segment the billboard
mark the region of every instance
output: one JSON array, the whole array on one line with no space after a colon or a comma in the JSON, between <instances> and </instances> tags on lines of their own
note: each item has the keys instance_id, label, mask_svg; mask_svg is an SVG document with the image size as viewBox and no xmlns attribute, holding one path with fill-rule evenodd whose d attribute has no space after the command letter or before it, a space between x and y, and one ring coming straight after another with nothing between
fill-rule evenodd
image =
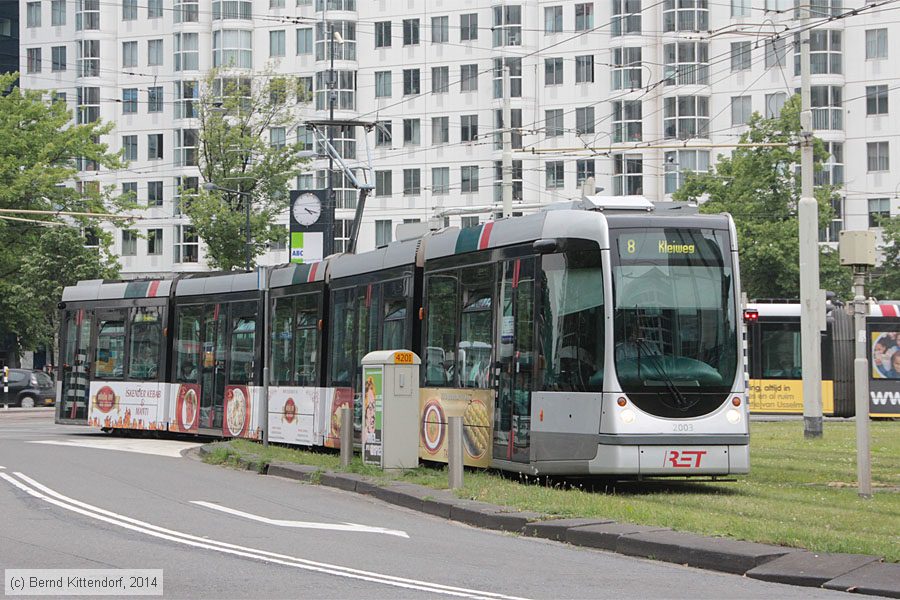
<instances>
[{"instance_id":1,"label":"billboard","mask_svg":"<svg viewBox=\"0 0 900 600\"><path fill-rule=\"evenodd\" d=\"M448 418L452 416L462 416L464 427L463 436L464 464L468 466L485 467L490 466L493 417L493 405L494 391L490 389L456 389L433 388L420 390L419 407L419 457L425 460L440 462L448 462Z\"/></svg>"}]
</instances>

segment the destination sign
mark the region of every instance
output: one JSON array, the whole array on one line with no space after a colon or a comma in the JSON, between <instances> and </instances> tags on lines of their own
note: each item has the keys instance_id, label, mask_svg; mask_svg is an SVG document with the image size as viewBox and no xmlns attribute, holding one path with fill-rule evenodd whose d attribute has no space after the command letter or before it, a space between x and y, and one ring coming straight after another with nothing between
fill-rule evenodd
<instances>
[{"instance_id":1,"label":"destination sign","mask_svg":"<svg viewBox=\"0 0 900 600\"><path fill-rule=\"evenodd\" d=\"M643 260L658 261L697 262L721 264L723 260L722 246L725 236L724 232L711 230L671 229L654 229L650 230L622 230L617 237L617 252L620 260L625 261Z\"/></svg>"}]
</instances>

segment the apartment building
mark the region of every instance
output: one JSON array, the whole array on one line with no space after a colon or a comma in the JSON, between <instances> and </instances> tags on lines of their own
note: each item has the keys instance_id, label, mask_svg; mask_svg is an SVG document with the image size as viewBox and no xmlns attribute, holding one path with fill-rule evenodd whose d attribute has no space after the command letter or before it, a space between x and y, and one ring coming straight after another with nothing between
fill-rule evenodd
<instances>
[{"instance_id":1,"label":"apartment building","mask_svg":"<svg viewBox=\"0 0 900 600\"><path fill-rule=\"evenodd\" d=\"M126 277L205 269L203 245L179 210L178 189L198 185L195 106L200 83L211 68L223 66L261 86L270 75L294 78L307 93L296 95L296 126L269 131L272 144L295 137L312 142L304 121L328 117L330 52L334 52L336 118L377 121L384 126L370 133L376 190L366 207L359 245L363 251L391 241L398 223L428 220L446 208L489 207L500 200L502 105L505 92L510 96L514 151L513 186L515 203L545 203L579 196L582 180L591 176L609 194L639 194L661 200L678 188L685 171L706 171L741 135L752 112L776 115L787 97L800 87L795 5L784 0L520 0L209 0L21 0L21 79L23 87L47 90L69 105L78 121L101 119L117 125L107 141L131 161L127 168L111 173L83 163L82 179L135 192L141 204L140 237L121 230L115 237ZM844 186L833 224L822 233L822 241L836 241L839 229L874 226L879 215L897 214L900 177L891 174L892 161L900 160L899 62L888 44L900 37L893 6L868 6L861 1L813 0L811 37L812 101L816 134L826 141L832 157L816 179ZM357 193L338 175L336 246L341 249L349 234ZM364 132L337 131L336 145L351 165L365 164ZM312 161L296 180L298 188L325 187L327 160ZM451 224L470 225L491 217L489 211L445 218ZM286 262L288 249L278 246L262 262ZM503 89L503 66L509 67L509 91ZM328 33L332 26L341 35L338 43Z\"/></svg>"}]
</instances>

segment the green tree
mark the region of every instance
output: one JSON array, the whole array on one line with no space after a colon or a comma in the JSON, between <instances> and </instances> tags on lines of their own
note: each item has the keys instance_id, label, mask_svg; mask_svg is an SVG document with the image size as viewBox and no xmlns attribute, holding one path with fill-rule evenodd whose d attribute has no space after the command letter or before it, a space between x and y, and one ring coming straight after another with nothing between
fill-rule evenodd
<instances>
[{"instance_id":1,"label":"green tree","mask_svg":"<svg viewBox=\"0 0 900 600\"><path fill-rule=\"evenodd\" d=\"M285 77L267 77L265 85L256 85L248 77L231 77L214 70L206 79L197 104L197 115L200 123L197 159L203 181L241 192L237 194L221 191L208 192L201 189L186 196L183 209L207 247L207 261L215 268L226 270L244 267L246 252L245 209L250 201L251 258L255 259L273 241L284 241L284 229L274 226L275 218L287 209L289 201L289 185L303 160L296 155L304 146L299 142L288 142L297 123L292 107L295 94L307 94L304 90L292 88ZM283 136L279 141L270 137L278 134Z\"/></svg>"},{"instance_id":2,"label":"green tree","mask_svg":"<svg viewBox=\"0 0 900 600\"><path fill-rule=\"evenodd\" d=\"M738 236L742 286L749 298L799 298L799 244L798 211L800 192L799 173L795 167L801 162L798 144L800 129L800 108L799 95L788 100L778 118L764 119L756 112L751 118L748 130L740 138L741 143L756 144L785 143L791 146L739 147L729 156L719 156L716 166L707 173L689 173L680 189L672 197L677 200L705 201L700 205L703 213L728 212L733 216ZM850 288L850 272L839 265L837 253L820 245L820 286L847 298ZM833 216L832 200L835 196L835 187L819 185L814 192L819 206L819 228L825 228ZM828 155L821 140L816 139L814 149L815 167L818 171Z\"/></svg>"},{"instance_id":3,"label":"green tree","mask_svg":"<svg viewBox=\"0 0 900 600\"><path fill-rule=\"evenodd\" d=\"M0 75L0 89L10 89L9 93L0 97L0 208L14 211L0 214L0 336L17 340L18 350L33 349L42 344L52 345L55 328L55 316L62 286L75 281L82 274L92 277L116 275L117 268L109 252L112 236L99 229L99 220L90 217L20 212L25 211L46 211L94 213L118 212L131 206L130 199L114 196L95 181L80 181L77 175L84 162L103 169L116 169L124 166L119 156L109 152L107 145L98 141L113 128L98 122L75 124L64 103L48 101L45 91L15 89L16 74ZM84 230L96 234L95 248L85 249ZM44 220L56 225L41 225Z\"/></svg>"},{"instance_id":4,"label":"green tree","mask_svg":"<svg viewBox=\"0 0 900 600\"><path fill-rule=\"evenodd\" d=\"M882 228L882 262L870 275L868 289L868 294L880 300L894 300L900 298L900 217L895 216L887 219L882 219L879 224Z\"/></svg>"}]
</instances>

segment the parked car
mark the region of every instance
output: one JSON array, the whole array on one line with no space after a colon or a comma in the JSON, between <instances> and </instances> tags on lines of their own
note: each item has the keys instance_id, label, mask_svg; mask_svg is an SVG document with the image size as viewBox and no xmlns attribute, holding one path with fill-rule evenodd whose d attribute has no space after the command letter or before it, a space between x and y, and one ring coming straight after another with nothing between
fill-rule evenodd
<instances>
[{"instance_id":1,"label":"parked car","mask_svg":"<svg viewBox=\"0 0 900 600\"><path fill-rule=\"evenodd\" d=\"M4 393L0 382L0 404L4 404L29 408L37 406L47 406L55 404L55 386L50 376L46 372L11 368L8 374L8 392Z\"/></svg>"}]
</instances>

